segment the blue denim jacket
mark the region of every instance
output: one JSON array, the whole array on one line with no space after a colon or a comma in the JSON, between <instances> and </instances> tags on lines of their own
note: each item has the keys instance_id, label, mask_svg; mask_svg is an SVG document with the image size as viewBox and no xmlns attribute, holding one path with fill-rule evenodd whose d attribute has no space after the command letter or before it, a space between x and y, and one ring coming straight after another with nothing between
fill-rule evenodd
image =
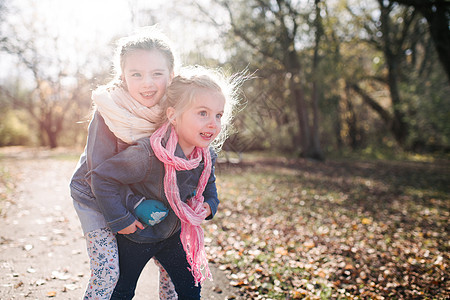
<instances>
[{"instance_id":1,"label":"blue denim jacket","mask_svg":"<svg viewBox=\"0 0 450 300\"><path fill-rule=\"evenodd\" d=\"M142 138L125 150L102 163L91 172L92 187L98 203L111 229L116 232L132 224L136 218L128 213L133 210L134 203L129 203L130 198L124 198L121 194L121 186L129 184L133 193L143 195L148 199L160 200L169 210L168 216L160 223L153 226L146 226L143 230L139 229L134 233L125 235L129 239L139 243L150 243L160 241L169 237L178 231L181 227L180 221L170 206L164 192L164 165L155 155L151 147L149 138ZM205 165L202 161L196 169L183 171L177 171L177 180L181 200L185 202L194 195L199 179ZM210 205L212 213L209 219L216 213L219 203L215 182L214 166L217 155L211 149L212 165L213 165L209 179L203 194L205 201ZM174 155L187 159L178 144ZM163 144L168 140L169 131L163 140Z\"/></svg>"},{"instance_id":2,"label":"blue denim jacket","mask_svg":"<svg viewBox=\"0 0 450 300\"><path fill-rule=\"evenodd\" d=\"M91 190L90 181L87 175L89 170L94 168L107 159L112 157L124 149L129 145L119 139L110 131L99 112L95 112L88 129L88 134L86 146L81 156L73 174L69 185L74 207L78 215L84 234L88 232L108 226ZM142 197L141 195L134 195L131 191L129 187L124 187L121 191L123 198L128 198L128 202L133 202L137 203Z\"/></svg>"}]
</instances>

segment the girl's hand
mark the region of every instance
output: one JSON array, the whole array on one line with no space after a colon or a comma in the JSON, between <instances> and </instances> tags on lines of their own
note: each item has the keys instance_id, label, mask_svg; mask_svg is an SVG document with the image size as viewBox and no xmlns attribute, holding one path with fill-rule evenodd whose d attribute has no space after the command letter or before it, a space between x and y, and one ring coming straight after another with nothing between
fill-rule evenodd
<instances>
[{"instance_id":1,"label":"girl's hand","mask_svg":"<svg viewBox=\"0 0 450 300\"><path fill-rule=\"evenodd\" d=\"M136 228L144 229L144 227L142 223L136 220L134 223L123 229L118 232L120 234L129 234L133 233L138 229Z\"/></svg>"},{"instance_id":2,"label":"girl's hand","mask_svg":"<svg viewBox=\"0 0 450 300\"><path fill-rule=\"evenodd\" d=\"M210 216L212 213L211 209L208 203L204 202L203 205L203 206L207 211L207 213L206 218Z\"/></svg>"}]
</instances>

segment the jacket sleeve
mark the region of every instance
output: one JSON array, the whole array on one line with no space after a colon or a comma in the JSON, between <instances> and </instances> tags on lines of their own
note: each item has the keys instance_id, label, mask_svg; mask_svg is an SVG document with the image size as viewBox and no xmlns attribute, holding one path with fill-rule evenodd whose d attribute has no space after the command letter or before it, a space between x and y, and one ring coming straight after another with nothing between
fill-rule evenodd
<instances>
[{"instance_id":1,"label":"jacket sleeve","mask_svg":"<svg viewBox=\"0 0 450 300\"><path fill-rule=\"evenodd\" d=\"M208 220L212 219L216 213L218 209L218 206L220 202L218 198L217 190L215 180L216 182L215 171L215 164L217 156L211 149L211 159L212 161L211 174L209 178L208 182L203 193L204 199L205 202L208 203L211 209L211 215L206 218Z\"/></svg>"},{"instance_id":2,"label":"jacket sleeve","mask_svg":"<svg viewBox=\"0 0 450 300\"><path fill-rule=\"evenodd\" d=\"M88 133L86 148L87 154L87 162L88 170L95 169L99 164L117 154L117 143L118 139L114 135L109 129L106 124L104 120L98 111L96 111L92 120L89 126ZM90 176L89 170L87 174L87 181L90 182Z\"/></svg>"},{"instance_id":3,"label":"jacket sleeve","mask_svg":"<svg viewBox=\"0 0 450 300\"><path fill-rule=\"evenodd\" d=\"M86 180L93 191L91 176L93 168L94 169L103 162L117 154L122 149L119 149L118 145L120 141L118 139L109 129L100 113L96 111L91 122L90 122L86 147L86 161L87 167ZM136 195L133 193L128 185L123 185L120 192L122 197L126 203L137 203L143 197L140 195ZM130 224L134 222L130 216L129 220ZM103 211L100 207L101 212L103 213Z\"/></svg>"},{"instance_id":4,"label":"jacket sleeve","mask_svg":"<svg viewBox=\"0 0 450 300\"><path fill-rule=\"evenodd\" d=\"M92 189L99 207L113 232L117 232L132 224L136 219L132 213L125 207L124 203L129 201L124 199L130 196L123 186L143 181L150 170L151 164L149 157L148 147L140 143L130 146L125 150L99 164L91 173Z\"/></svg>"}]
</instances>

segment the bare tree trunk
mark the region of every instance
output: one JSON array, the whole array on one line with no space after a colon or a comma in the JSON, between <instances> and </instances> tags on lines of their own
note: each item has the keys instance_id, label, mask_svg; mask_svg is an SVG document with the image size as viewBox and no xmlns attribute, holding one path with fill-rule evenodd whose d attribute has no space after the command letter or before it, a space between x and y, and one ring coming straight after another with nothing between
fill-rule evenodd
<instances>
[{"instance_id":1,"label":"bare tree trunk","mask_svg":"<svg viewBox=\"0 0 450 300\"><path fill-rule=\"evenodd\" d=\"M392 132L396 140L401 146L405 146L406 139L408 135L408 124L404 120L404 114L401 110L400 106L401 101L398 89L398 69L396 61L389 62L388 83L392 101L393 114L392 123ZM388 62L391 59L387 58Z\"/></svg>"},{"instance_id":2,"label":"bare tree trunk","mask_svg":"<svg viewBox=\"0 0 450 300\"><path fill-rule=\"evenodd\" d=\"M334 123L334 129L336 140L338 150L342 150L343 144L343 140L341 135L342 129L343 116L343 112L341 106L342 98L340 97L339 96L338 101L336 107L336 117Z\"/></svg>"},{"instance_id":3,"label":"bare tree trunk","mask_svg":"<svg viewBox=\"0 0 450 300\"><path fill-rule=\"evenodd\" d=\"M311 152L309 156L319 160L324 160L324 155L321 149L319 134L319 109L318 104L319 100L318 89L318 84L314 78L313 82L312 101L313 120L311 136L311 146L310 150Z\"/></svg>"},{"instance_id":4,"label":"bare tree trunk","mask_svg":"<svg viewBox=\"0 0 450 300\"><path fill-rule=\"evenodd\" d=\"M401 41L400 45L394 45L400 42L390 40L389 35L390 37L391 26L389 14L392 8L385 6L382 0L379 0L381 13L380 17L381 23L381 27L384 38L384 45L383 50L386 60L388 68L388 77L387 81L391 97L393 113L392 122L391 124L392 128L391 130L396 140L401 146L405 146L405 142L408 134L408 126L404 119L404 114L401 110L401 100L398 87L399 75L399 69L398 65L400 59L397 51L401 51ZM405 21L405 27L407 23L410 23Z\"/></svg>"},{"instance_id":5,"label":"bare tree trunk","mask_svg":"<svg viewBox=\"0 0 450 300\"><path fill-rule=\"evenodd\" d=\"M312 113L313 121L312 119L311 139L309 151L308 156L320 160L324 160L324 155L321 149L319 135L319 106L318 108L319 97L318 86L319 88L318 76L317 72L320 60L319 53L320 41L323 34L322 22L320 15L320 8L319 6L320 0L315 0L315 9L316 11L315 28L316 26L315 43L313 60L312 77Z\"/></svg>"},{"instance_id":6,"label":"bare tree trunk","mask_svg":"<svg viewBox=\"0 0 450 300\"><path fill-rule=\"evenodd\" d=\"M351 99L350 92L350 87L346 86L345 90L346 98L345 102L346 106L346 116L345 121L347 125L348 136L350 140L350 145L353 150L355 150L359 147L360 143L359 141L360 139L358 125L357 117L356 116Z\"/></svg>"},{"instance_id":7,"label":"bare tree trunk","mask_svg":"<svg viewBox=\"0 0 450 300\"><path fill-rule=\"evenodd\" d=\"M55 132L47 130L46 132L48 139L48 144L51 149L57 148L58 147L57 138L57 134Z\"/></svg>"},{"instance_id":8,"label":"bare tree trunk","mask_svg":"<svg viewBox=\"0 0 450 300\"><path fill-rule=\"evenodd\" d=\"M300 147L301 155L306 157L309 152L310 144L310 135L309 124L308 111L306 103L303 89L302 85L300 81L300 76L292 74L290 81L291 96L295 104L296 112L298 120L300 138Z\"/></svg>"}]
</instances>

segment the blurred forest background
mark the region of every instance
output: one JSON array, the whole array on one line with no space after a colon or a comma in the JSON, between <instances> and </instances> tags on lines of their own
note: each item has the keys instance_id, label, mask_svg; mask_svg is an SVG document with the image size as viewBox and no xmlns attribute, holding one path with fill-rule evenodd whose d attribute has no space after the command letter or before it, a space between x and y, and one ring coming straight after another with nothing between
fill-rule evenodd
<instances>
[{"instance_id":1,"label":"blurred forest background","mask_svg":"<svg viewBox=\"0 0 450 300\"><path fill-rule=\"evenodd\" d=\"M97 85L105 83L111 78L111 62L115 39L130 33L137 27L158 24L175 43L182 65L198 64L224 68L229 74L247 69L257 77L245 83L243 90L247 104L236 120L236 133L228 141L224 149L240 152L260 150L322 160L329 156L349 153L388 154L403 152L413 153L448 154L450 147L450 40L449 21L450 9L447 1L431 0L360 0L300 0L226 1L222 0L186 1L51 1L0 1L0 146L25 145L54 147L63 146L84 146L91 102L90 93Z\"/></svg>"}]
</instances>

